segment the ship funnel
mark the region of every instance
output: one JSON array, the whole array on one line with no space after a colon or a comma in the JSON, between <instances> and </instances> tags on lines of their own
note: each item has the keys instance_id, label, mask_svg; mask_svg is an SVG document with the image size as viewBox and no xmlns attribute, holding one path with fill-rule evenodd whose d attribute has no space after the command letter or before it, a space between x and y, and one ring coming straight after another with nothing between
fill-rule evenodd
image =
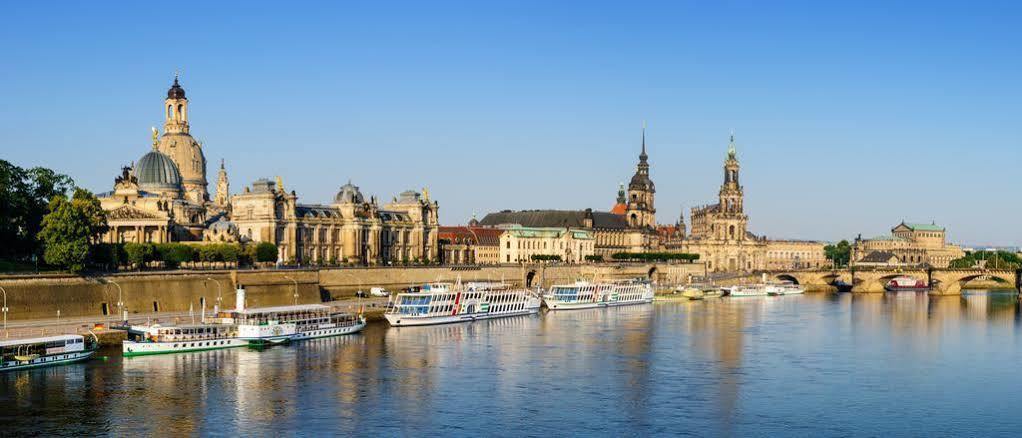
<instances>
[{"instance_id":1,"label":"ship funnel","mask_svg":"<svg viewBox=\"0 0 1022 438\"><path fill-rule=\"evenodd\" d=\"M245 296L246 292L243 286L239 286L236 290L236 301L235 310L245 310L245 304L246 298Z\"/></svg>"}]
</instances>

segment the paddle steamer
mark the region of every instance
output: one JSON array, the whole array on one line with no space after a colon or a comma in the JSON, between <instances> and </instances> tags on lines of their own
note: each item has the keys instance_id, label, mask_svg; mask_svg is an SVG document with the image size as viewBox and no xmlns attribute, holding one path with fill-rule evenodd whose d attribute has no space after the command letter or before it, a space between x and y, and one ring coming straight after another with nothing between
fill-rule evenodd
<instances>
[{"instance_id":1,"label":"paddle steamer","mask_svg":"<svg viewBox=\"0 0 1022 438\"><path fill-rule=\"evenodd\" d=\"M76 335L59 335L55 336L0 341L0 372L64 364L85 360L91 357L98 348L98 340L95 335L88 336Z\"/></svg>"}]
</instances>

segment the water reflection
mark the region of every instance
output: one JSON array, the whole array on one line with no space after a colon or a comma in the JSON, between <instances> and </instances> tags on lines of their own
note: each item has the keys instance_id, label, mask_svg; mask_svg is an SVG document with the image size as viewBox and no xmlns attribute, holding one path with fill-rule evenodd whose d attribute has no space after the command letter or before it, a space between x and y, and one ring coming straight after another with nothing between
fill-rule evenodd
<instances>
[{"instance_id":1,"label":"water reflection","mask_svg":"<svg viewBox=\"0 0 1022 438\"><path fill-rule=\"evenodd\" d=\"M924 435L966 433L981 424L987 434L1014 430L1012 405L1022 385L1011 370L1022 359L1017 298L1013 293L968 293L959 297L932 297L918 293L853 295L841 294L724 299L548 313L541 315L443 326L392 328L375 325L358 335L309 341L265 350L236 349L122 359L115 350L101 353L109 358L78 365L0 374L0 396L6 408L0 416L8 434L43 432L48 435L230 434L261 435L279 434L480 435L615 435L692 433L699 435L786 435L798 430L810 435L891 434L910 429ZM926 413L963 410L970 415L935 416Z\"/></svg>"}]
</instances>

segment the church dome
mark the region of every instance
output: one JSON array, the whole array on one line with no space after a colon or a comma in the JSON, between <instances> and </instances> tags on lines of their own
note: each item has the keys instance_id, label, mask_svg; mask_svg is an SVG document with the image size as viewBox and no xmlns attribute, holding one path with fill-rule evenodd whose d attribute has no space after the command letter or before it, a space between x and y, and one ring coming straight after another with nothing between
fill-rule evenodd
<instances>
[{"instance_id":1,"label":"church dome","mask_svg":"<svg viewBox=\"0 0 1022 438\"><path fill-rule=\"evenodd\" d=\"M168 99L185 99L185 91L179 84L178 79L179 78L175 77L174 83L168 91Z\"/></svg>"},{"instance_id":2,"label":"church dome","mask_svg":"<svg viewBox=\"0 0 1022 438\"><path fill-rule=\"evenodd\" d=\"M210 230L216 232L232 234L236 234L239 228L232 222L228 220L225 216L221 216L217 221L212 223L209 227Z\"/></svg>"},{"instance_id":3,"label":"church dome","mask_svg":"<svg viewBox=\"0 0 1022 438\"><path fill-rule=\"evenodd\" d=\"M138 162L136 166L136 174L139 186L143 190L150 191L173 190L180 190L181 182L181 177L177 166L171 158L157 150L153 150L143 156Z\"/></svg>"},{"instance_id":4,"label":"church dome","mask_svg":"<svg viewBox=\"0 0 1022 438\"><path fill-rule=\"evenodd\" d=\"M357 186L353 186L350 182L341 187L335 198L335 203L339 204L346 203L364 203L364 198Z\"/></svg>"}]
</instances>

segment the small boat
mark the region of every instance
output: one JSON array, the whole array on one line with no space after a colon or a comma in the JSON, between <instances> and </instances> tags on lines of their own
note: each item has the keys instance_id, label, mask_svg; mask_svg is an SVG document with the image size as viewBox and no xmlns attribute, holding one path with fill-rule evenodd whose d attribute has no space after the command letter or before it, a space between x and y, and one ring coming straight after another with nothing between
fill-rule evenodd
<instances>
[{"instance_id":1,"label":"small boat","mask_svg":"<svg viewBox=\"0 0 1022 438\"><path fill-rule=\"evenodd\" d=\"M889 292L913 292L928 291L929 288L924 280L916 280L909 277L901 276L903 277L898 277L891 280L885 285L885 290Z\"/></svg>"},{"instance_id":2,"label":"small boat","mask_svg":"<svg viewBox=\"0 0 1022 438\"><path fill-rule=\"evenodd\" d=\"M651 303L654 298L654 291L651 284L647 281L639 279L614 283L592 283L585 281L579 281L571 285L554 285L543 298L543 302L549 310L563 310L618 306L625 305Z\"/></svg>"},{"instance_id":3,"label":"small boat","mask_svg":"<svg viewBox=\"0 0 1022 438\"><path fill-rule=\"evenodd\" d=\"M675 290L681 293L682 296L691 300L701 300L705 298L706 294L704 290L698 287L692 286L679 287Z\"/></svg>"},{"instance_id":4,"label":"small boat","mask_svg":"<svg viewBox=\"0 0 1022 438\"><path fill-rule=\"evenodd\" d=\"M0 372L47 366L66 364L85 360L91 357L98 349L98 338L92 333L90 337L79 335L65 335L0 341Z\"/></svg>"},{"instance_id":5,"label":"small boat","mask_svg":"<svg viewBox=\"0 0 1022 438\"><path fill-rule=\"evenodd\" d=\"M836 291L840 293L851 292L854 285L845 282L841 280L837 280L833 285L838 290Z\"/></svg>"}]
</instances>

